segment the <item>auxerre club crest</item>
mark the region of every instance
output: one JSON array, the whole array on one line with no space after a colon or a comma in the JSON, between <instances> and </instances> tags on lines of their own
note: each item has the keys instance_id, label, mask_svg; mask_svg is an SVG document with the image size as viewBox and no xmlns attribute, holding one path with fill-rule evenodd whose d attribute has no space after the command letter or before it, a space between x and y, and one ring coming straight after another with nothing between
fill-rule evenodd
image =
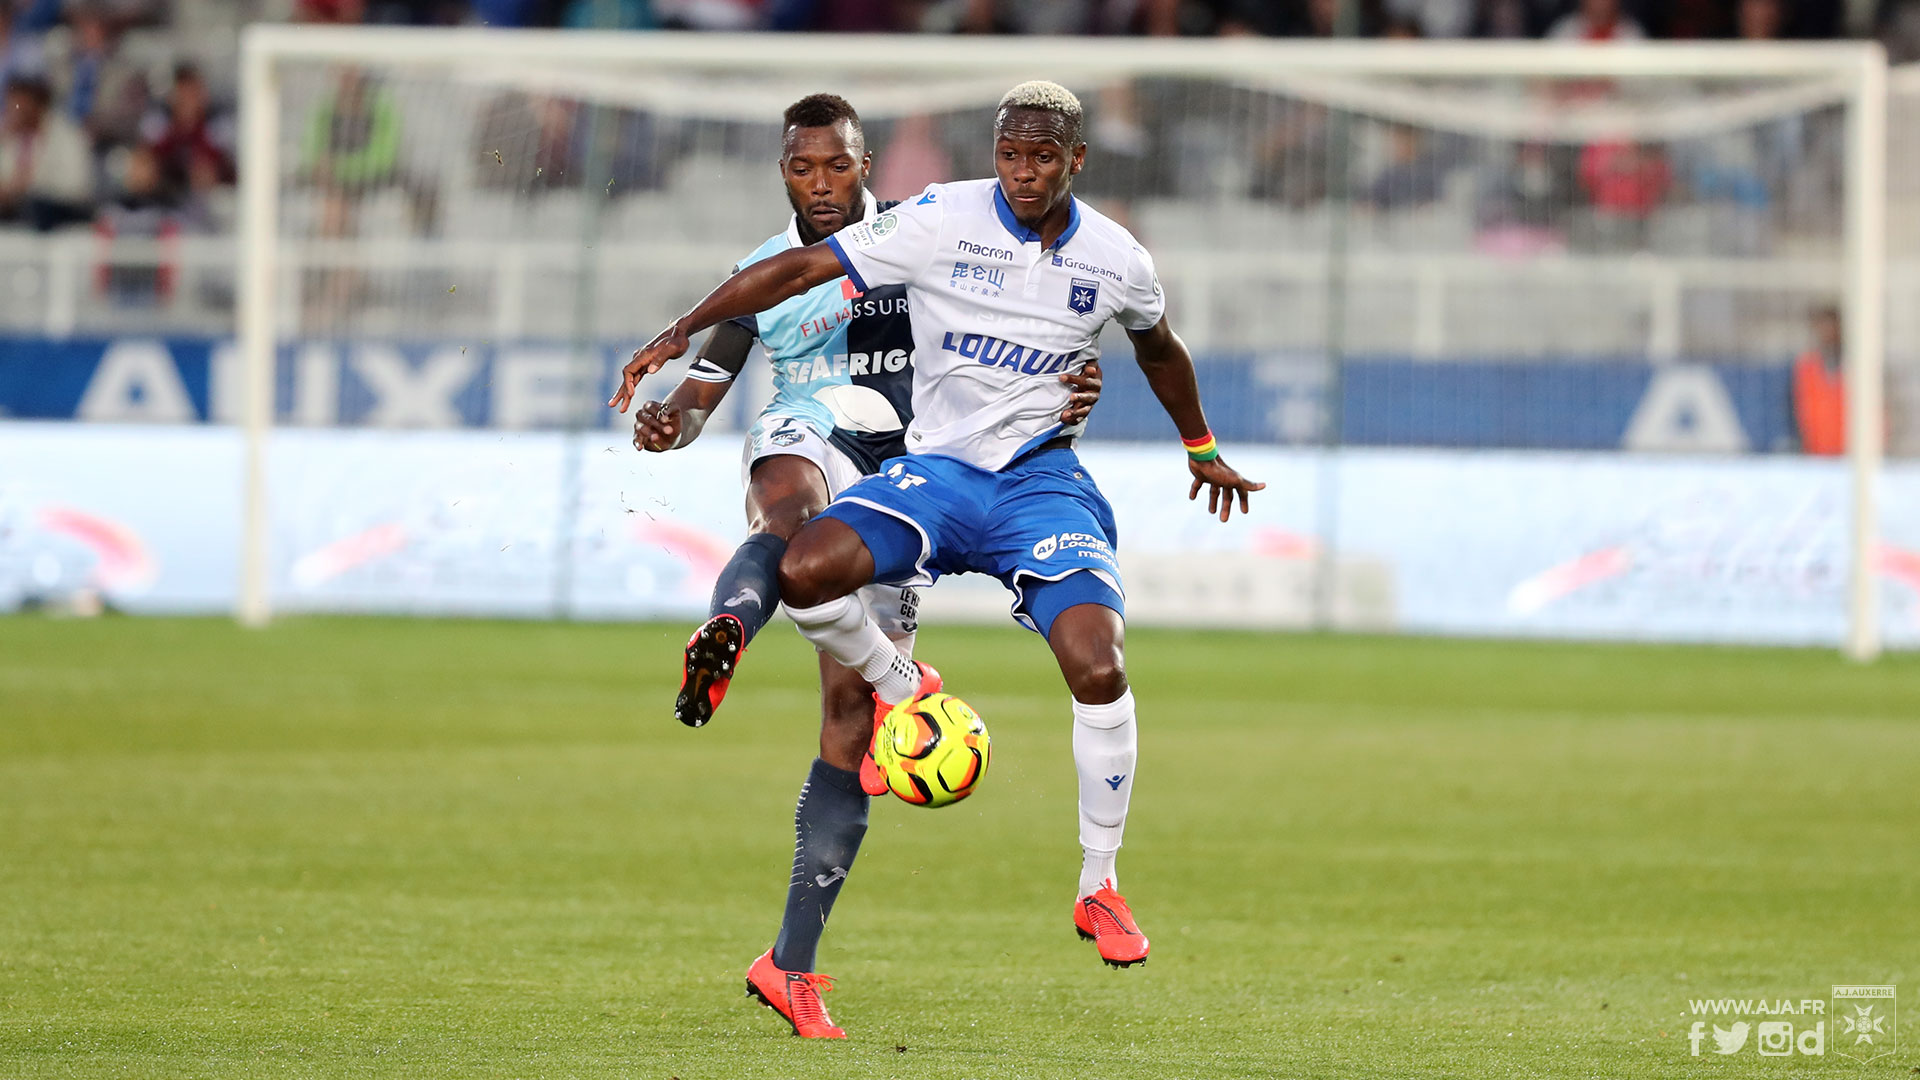
<instances>
[{"instance_id":1,"label":"auxerre club crest","mask_svg":"<svg viewBox=\"0 0 1920 1080\"><path fill-rule=\"evenodd\" d=\"M1068 305L1071 310L1081 315L1086 315L1092 312L1096 305L1099 287L1099 283L1093 279L1072 278L1070 287Z\"/></svg>"},{"instance_id":2,"label":"auxerre club crest","mask_svg":"<svg viewBox=\"0 0 1920 1080\"><path fill-rule=\"evenodd\" d=\"M1836 1054L1864 1062L1896 1053L1898 1028L1896 987L1892 985L1834 985L1831 1012L1832 1028L1830 1044Z\"/></svg>"}]
</instances>

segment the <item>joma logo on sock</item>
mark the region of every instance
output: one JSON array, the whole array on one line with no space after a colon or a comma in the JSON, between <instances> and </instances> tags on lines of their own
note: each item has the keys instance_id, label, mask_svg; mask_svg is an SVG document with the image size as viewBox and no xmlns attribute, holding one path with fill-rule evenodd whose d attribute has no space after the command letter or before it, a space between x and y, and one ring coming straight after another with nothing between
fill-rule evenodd
<instances>
[{"instance_id":1,"label":"joma logo on sock","mask_svg":"<svg viewBox=\"0 0 1920 1080\"><path fill-rule=\"evenodd\" d=\"M831 874L815 874L815 881L819 887L825 888L846 877L847 871L844 867L831 867Z\"/></svg>"}]
</instances>

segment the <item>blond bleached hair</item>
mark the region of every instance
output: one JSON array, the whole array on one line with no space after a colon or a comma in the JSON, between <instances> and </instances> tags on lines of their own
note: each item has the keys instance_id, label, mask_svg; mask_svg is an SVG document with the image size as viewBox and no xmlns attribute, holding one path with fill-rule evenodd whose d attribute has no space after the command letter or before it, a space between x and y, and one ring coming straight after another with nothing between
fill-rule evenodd
<instances>
[{"instance_id":1,"label":"blond bleached hair","mask_svg":"<svg viewBox=\"0 0 1920 1080\"><path fill-rule=\"evenodd\" d=\"M1048 80L1032 80L1013 86L1002 98L996 110L996 116L1003 115L1008 109L1029 109L1057 113L1069 122L1072 143L1077 144L1083 140L1084 109L1078 97L1064 86Z\"/></svg>"}]
</instances>

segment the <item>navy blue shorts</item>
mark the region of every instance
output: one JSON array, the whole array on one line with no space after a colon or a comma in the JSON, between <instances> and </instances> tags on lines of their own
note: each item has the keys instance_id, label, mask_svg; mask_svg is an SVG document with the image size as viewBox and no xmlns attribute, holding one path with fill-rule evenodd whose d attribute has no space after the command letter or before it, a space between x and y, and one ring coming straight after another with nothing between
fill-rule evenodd
<instances>
[{"instance_id":1,"label":"navy blue shorts","mask_svg":"<svg viewBox=\"0 0 1920 1080\"><path fill-rule=\"evenodd\" d=\"M1020 623L1045 635L1060 612L1083 603L1098 603L1124 615L1123 585L1115 554L1117 535L1111 508L1072 449L1063 448L1032 453L997 473L949 457L913 454L891 459L876 473L845 489L822 514L852 526L873 554L876 582L925 586L945 574L980 573L996 576L1014 595L1013 614Z\"/></svg>"}]
</instances>

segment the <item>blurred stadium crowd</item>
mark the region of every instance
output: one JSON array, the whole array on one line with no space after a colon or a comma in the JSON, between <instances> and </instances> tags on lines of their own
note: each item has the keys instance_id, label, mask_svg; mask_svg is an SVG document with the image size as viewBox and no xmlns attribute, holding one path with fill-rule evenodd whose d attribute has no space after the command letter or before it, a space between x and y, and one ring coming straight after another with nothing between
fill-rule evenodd
<instances>
[{"instance_id":1,"label":"blurred stadium crowd","mask_svg":"<svg viewBox=\"0 0 1920 1080\"><path fill-rule=\"evenodd\" d=\"M0 58L6 113L0 137L0 221L41 230L82 223L119 236L223 230L235 175L233 90L238 26L254 19L333 23L987 33L1325 36L1336 32L1337 0L619 0L17 0L5 10ZM1655 38L1823 38L1840 34L1844 0L1368 0L1360 6L1358 34L1390 37L1545 37L1603 42ZM1560 157L1542 147L1522 148L1505 182L1510 215L1579 199L1628 219L1643 217L1684 182L1751 203L1771 194L1750 175L1676 175L1676 163L1653 149L1621 145ZM359 189L398 177L401 120L380 87L348 74L310 117L305 166L315 183ZM1418 204L1437 197L1446 175L1460 165L1458 149L1404 130L1388 135L1383 161L1357 195L1378 206ZM1286 154L1316 153L1313 133L1296 125L1275 135L1245 194L1298 203L1316 198L1325 170L1280 166ZM566 103L513 99L488 112L484 123L533 136L538 156L563 159L577 141ZM1123 160L1141 158L1157 140L1138 100L1110 95L1097 108L1096 147ZM1897 53L1920 49L1920 0L1885 0L1880 22ZM661 175L660 164L629 161L615 176L644 187ZM538 172L542 186L566 186L580 171L553 160ZM907 143L930 169L924 132L907 131ZM1154 188L1144 165L1128 163L1132 187Z\"/></svg>"},{"instance_id":2,"label":"blurred stadium crowd","mask_svg":"<svg viewBox=\"0 0 1920 1080\"><path fill-rule=\"evenodd\" d=\"M1450 0L1361 0L1357 27L1339 27L1339 0L298 0L306 17L350 22L477 23L488 25L852 32L1328 36L1338 32L1358 35L1507 38L1546 37L1591 39L1773 37L1820 38L1841 34L1845 0ZM1895 22L1899 0L1888 0L1885 21Z\"/></svg>"}]
</instances>

